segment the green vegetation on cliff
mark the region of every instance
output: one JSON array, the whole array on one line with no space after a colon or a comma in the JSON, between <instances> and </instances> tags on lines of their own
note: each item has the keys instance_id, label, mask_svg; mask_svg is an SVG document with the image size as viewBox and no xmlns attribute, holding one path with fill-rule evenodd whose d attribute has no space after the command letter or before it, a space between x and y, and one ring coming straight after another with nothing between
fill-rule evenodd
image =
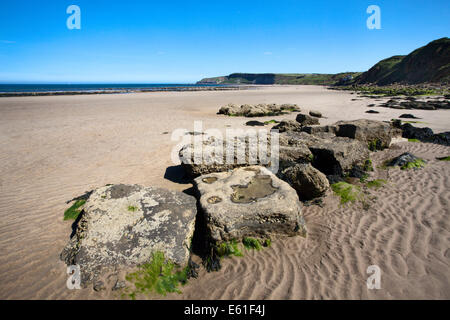
<instances>
[{"instance_id":1,"label":"green vegetation on cliff","mask_svg":"<svg viewBox=\"0 0 450 320\"><path fill-rule=\"evenodd\" d=\"M395 56L382 60L375 65L368 71L355 78L355 83L360 84L365 84L370 83L380 85L387 85L395 83L413 84L424 83L437 83L448 82L450 79L450 38L446 38L437 39L405 56Z\"/></svg>"},{"instance_id":2,"label":"green vegetation on cliff","mask_svg":"<svg viewBox=\"0 0 450 320\"><path fill-rule=\"evenodd\" d=\"M198 82L198 84L260 84L258 85L267 84L275 84L318 85L333 85L338 83L347 77L351 79L361 74L357 72L345 72L347 73L331 74L282 74L266 73L262 74L240 73L235 73L228 76L224 76L211 78L205 78Z\"/></svg>"}]
</instances>

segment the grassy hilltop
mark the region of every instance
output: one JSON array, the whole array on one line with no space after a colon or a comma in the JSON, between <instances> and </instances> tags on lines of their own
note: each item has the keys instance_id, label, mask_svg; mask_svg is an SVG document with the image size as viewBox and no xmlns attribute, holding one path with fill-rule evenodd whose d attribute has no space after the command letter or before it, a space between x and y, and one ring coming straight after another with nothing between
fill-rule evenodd
<instances>
[{"instance_id":1,"label":"grassy hilltop","mask_svg":"<svg viewBox=\"0 0 450 320\"><path fill-rule=\"evenodd\" d=\"M431 42L407 55L398 55L383 60L379 62L366 72L349 72L334 74L288 74L266 73L261 74L247 73L235 73L225 76L201 79L197 84L286 84L309 85L332 85L371 84L383 86L393 84L404 84L441 83L445 84L450 82L450 39L446 37Z\"/></svg>"}]
</instances>

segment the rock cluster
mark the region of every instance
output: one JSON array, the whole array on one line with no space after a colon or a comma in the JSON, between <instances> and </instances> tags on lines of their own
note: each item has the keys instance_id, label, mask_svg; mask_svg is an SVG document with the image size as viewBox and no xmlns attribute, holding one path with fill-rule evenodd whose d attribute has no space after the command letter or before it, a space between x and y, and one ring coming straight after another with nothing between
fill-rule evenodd
<instances>
[{"instance_id":1,"label":"rock cluster","mask_svg":"<svg viewBox=\"0 0 450 320\"><path fill-rule=\"evenodd\" d=\"M240 106L233 104L228 104L228 105L221 107L218 114L222 114L230 116L258 117L267 116L275 116L289 113L290 112L300 112L299 107L295 104L284 104L280 105L276 104L259 104L255 105L245 104Z\"/></svg>"},{"instance_id":2,"label":"rock cluster","mask_svg":"<svg viewBox=\"0 0 450 320\"><path fill-rule=\"evenodd\" d=\"M429 110L446 109L450 109L450 101L447 99L442 100L440 99L436 99L424 101L420 101L413 97L409 97L404 101L399 101L399 99L391 99L382 105L382 106L394 109L408 109Z\"/></svg>"}]
</instances>

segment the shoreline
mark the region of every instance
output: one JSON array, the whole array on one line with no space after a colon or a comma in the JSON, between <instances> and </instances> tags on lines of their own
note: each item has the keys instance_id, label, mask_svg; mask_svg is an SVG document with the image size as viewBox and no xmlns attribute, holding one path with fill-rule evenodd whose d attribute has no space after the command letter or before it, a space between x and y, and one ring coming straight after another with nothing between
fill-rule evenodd
<instances>
[{"instance_id":1,"label":"shoreline","mask_svg":"<svg viewBox=\"0 0 450 320\"><path fill-rule=\"evenodd\" d=\"M254 87L247 85L237 85L233 86L225 86L221 87L217 86L205 86L191 87L187 86L171 87L160 87L141 89L117 89L107 90L109 89L101 90L86 90L64 91L44 91L22 92L0 92L0 98L9 97L22 97L45 96L60 96L83 95L91 95L114 94L146 93L157 92L174 92L197 91L219 91L242 90L247 90Z\"/></svg>"}]
</instances>

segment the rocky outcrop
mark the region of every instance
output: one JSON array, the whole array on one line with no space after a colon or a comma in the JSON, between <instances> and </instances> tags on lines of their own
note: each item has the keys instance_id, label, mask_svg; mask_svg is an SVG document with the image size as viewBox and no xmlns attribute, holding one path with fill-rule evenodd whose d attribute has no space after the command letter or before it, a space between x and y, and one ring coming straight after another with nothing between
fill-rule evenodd
<instances>
[{"instance_id":1,"label":"rocky outcrop","mask_svg":"<svg viewBox=\"0 0 450 320\"><path fill-rule=\"evenodd\" d=\"M320 125L319 120L318 118L303 114L298 114L295 120L303 126L316 125Z\"/></svg>"},{"instance_id":2,"label":"rocky outcrop","mask_svg":"<svg viewBox=\"0 0 450 320\"><path fill-rule=\"evenodd\" d=\"M200 205L205 215L208 233L212 243L217 244L233 240L241 240L245 237L264 238L270 238L280 236L306 235L305 223L301 213L301 206L296 191L265 168L258 166L253 167L241 168L236 169L231 172L214 173L195 178L195 185L200 195Z\"/></svg>"},{"instance_id":3,"label":"rocky outcrop","mask_svg":"<svg viewBox=\"0 0 450 320\"><path fill-rule=\"evenodd\" d=\"M399 132L396 130L388 123L372 120L360 119L362 120L346 121L340 121L335 124L336 128L336 135L340 137L347 137L361 141L367 144L372 151L388 148L393 137L399 135Z\"/></svg>"},{"instance_id":4,"label":"rocky outcrop","mask_svg":"<svg viewBox=\"0 0 450 320\"><path fill-rule=\"evenodd\" d=\"M300 163L289 167L281 172L279 176L285 181L286 181L297 191L298 195L301 200L309 200L323 196L330 187L329 182L326 176L322 173L316 169L309 163Z\"/></svg>"},{"instance_id":5,"label":"rocky outcrop","mask_svg":"<svg viewBox=\"0 0 450 320\"><path fill-rule=\"evenodd\" d=\"M423 142L427 142L439 144L449 146L450 144L450 132L445 132L437 134L434 133L433 130L427 127L423 128L415 127L408 123L401 125L402 133L403 138L411 139L415 139L419 140Z\"/></svg>"},{"instance_id":6,"label":"rocky outcrop","mask_svg":"<svg viewBox=\"0 0 450 320\"><path fill-rule=\"evenodd\" d=\"M290 112L301 112L298 106L294 104L284 104L280 105L274 104L259 104L255 105L245 104L240 106L233 104L229 104L220 108L218 114L222 114L230 116L258 117L267 116L275 116L289 113Z\"/></svg>"},{"instance_id":7,"label":"rocky outcrop","mask_svg":"<svg viewBox=\"0 0 450 320\"><path fill-rule=\"evenodd\" d=\"M195 198L180 192L169 191L164 189L134 185L110 185L98 189L92 192L84 207L84 211L77 225L75 233L61 254L61 259L69 265L80 265L82 285L96 280L104 269L109 267L113 268L134 266L149 262L153 253L158 251L164 253L165 257L182 267L187 266L190 256L190 245L194 230L196 215L196 202Z\"/></svg>"}]
</instances>

